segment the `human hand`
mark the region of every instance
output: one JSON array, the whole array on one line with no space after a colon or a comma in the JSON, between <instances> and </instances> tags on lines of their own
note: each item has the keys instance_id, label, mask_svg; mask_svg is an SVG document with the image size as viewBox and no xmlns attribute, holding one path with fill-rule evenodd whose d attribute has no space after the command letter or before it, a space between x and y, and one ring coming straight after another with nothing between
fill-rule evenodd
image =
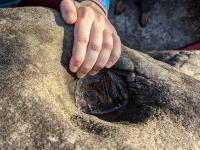
<instances>
[{"instance_id":1,"label":"human hand","mask_svg":"<svg viewBox=\"0 0 200 150\"><path fill-rule=\"evenodd\" d=\"M113 66L119 58L121 53L121 42L119 37L115 29L110 22L102 9L95 3L91 1L82 1L81 3L75 2L71 0L63 0L60 5L61 14L66 23L71 24L75 24L74 33L74 41L72 55L69 66L70 71L76 73L78 78L83 78L87 73L90 75L94 75L104 67L109 68Z\"/></svg>"}]
</instances>

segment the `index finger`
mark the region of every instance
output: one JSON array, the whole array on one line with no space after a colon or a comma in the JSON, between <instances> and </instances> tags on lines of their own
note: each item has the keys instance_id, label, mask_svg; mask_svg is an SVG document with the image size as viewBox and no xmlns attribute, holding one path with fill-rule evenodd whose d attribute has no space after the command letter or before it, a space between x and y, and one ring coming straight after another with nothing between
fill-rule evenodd
<instances>
[{"instance_id":1,"label":"index finger","mask_svg":"<svg viewBox=\"0 0 200 150\"><path fill-rule=\"evenodd\" d=\"M74 34L74 42L73 46L72 57L70 61L70 65L69 67L72 72L77 72L77 71L80 67L84 61L86 53L89 40L90 32L93 21L90 11L89 7L80 7L77 11L78 18L76 24L75 23Z\"/></svg>"}]
</instances>

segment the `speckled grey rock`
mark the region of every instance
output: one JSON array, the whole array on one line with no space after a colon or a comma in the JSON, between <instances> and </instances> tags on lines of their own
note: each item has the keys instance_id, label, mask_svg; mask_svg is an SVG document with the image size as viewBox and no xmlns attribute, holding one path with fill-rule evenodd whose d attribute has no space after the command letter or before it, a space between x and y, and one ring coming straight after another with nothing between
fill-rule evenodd
<instances>
[{"instance_id":1,"label":"speckled grey rock","mask_svg":"<svg viewBox=\"0 0 200 150\"><path fill-rule=\"evenodd\" d=\"M76 83L75 76L68 71L68 64L71 54L71 50L73 42L73 27L65 24L61 18L60 14L52 10L43 8L18 8L14 9L0 9L0 117L0 150L19 149L95 149L136 149L141 150L178 149L187 150L185 149L200 150L200 82L192 77L182 73L176 68L163 62L158 61L147 55L123 46L122 47L124 55L128 56L133 65L129 65L129 70L123 70L124 63L129 59L121 58L120 63L111 69L124 79L130 87L130 104L116 112L105 115L93 116L78 111L74 104L74 94Z\"/></svg>"},{"instance_id":2,"label":"speckled grey rock","mask_svg":"<svg viewBox=\"0 0 200 150\"><path fill-rule=\"evenodd\" d=\"M194 51L196 50L190 51L175 51L171 50L169 51L161 51L163 52L157 51L152 51L148 52L149 55L157 60L159 60L169 64L173 66L179 70L181 72L193 77L198 80L200 80L200 50Z\"/></svg>"},{"instance_id":3,"label":"speckled grey rock","mask_svg":"<svg viewBox=\"0 0 200 150\"><path fill-rule=\"evenodd\" d=\"M147 52L153 50L158 50L179 49L197 42L199 42L200 32L200 23L194 23L197 18L194 14L190 13L195 11L195 14L199 14L199 10L200 0L189 0L191 1L183 0L158 0L158 1L152 11L150 11L148 19L148 23L146 27L142 28L139 23L140 18L141 14L141 0L132 0L133 2L128 4L124 12L119 15L114 15L114 10L117 0L110 0L111 3L108 15L109 19L116 29L120 37L121 37L122 43L130 48L135 49L142 52Z\"/></svg>"}]
</instances>

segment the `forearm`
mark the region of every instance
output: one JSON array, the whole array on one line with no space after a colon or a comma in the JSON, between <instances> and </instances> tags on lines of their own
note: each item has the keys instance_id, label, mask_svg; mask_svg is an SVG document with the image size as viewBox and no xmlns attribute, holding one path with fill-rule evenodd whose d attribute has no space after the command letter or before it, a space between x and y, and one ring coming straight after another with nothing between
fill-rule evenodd
<instances>
[{"instance_id":1,"label":"forearm","mask_svg":"<svg viewBox=\"0 0 200 150\"><path fill-rule=\"evenodd\" d=\"M89 0L92 1L98 5L104 12L106 15L107 16L110 5L110 0Z\"/></svg>"}]
</instances>

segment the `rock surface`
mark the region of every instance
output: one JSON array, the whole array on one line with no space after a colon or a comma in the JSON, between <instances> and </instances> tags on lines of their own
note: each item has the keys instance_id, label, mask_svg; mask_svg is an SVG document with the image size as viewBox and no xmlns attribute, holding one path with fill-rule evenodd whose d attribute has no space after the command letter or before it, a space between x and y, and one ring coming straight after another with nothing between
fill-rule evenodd
<instances>
[{"instance_id":1,"label":"rock surface","mask_svg":"<svg viewBox=\"0 0 200 150\"><path fill-rule=\"evenodd\" d=\"M159 51L165 50L174 49L173 50L182 48L189 45L199 42L200 36L200 14L199 16L200 0L159 0L156 4L154 8L150 11L148 19L148 23L146 27L142 28L139 23L140 18L141 14L141 0L133 0L133 2L128 4L124 12L119 15L114 15L114 11L117 1L118 0L110 0L111 3L108 15L109 19L116 29L118 33L121 38L123 44L129 47L129 48L136 49L143 52L147 52L151 50L161 50Z\"/></svg>"},{"instance_id":2,"label":"rock surface","mask_svg":"<svg viewBox=\"0 0 200 150\"><path fill-rule=\"evenodd\" d=\"M200 80L200 51L176 51L170 50L172 51L161 51L163 52L158 51L154 51L148 52L149 55L153 57L153 58L167 63L173 66L179 70L181 72L193 77L198 80Z\"/></svg>"},{"instance_id":3,"label":"rock surface","mask_svg":"<svg viewBox=\"0 0 200 150\"><path fill-rule=\"evenodd\" d=\"M196 150L200 150L200 81L193 75L189 76L176 65L168 65L171 64L179 64L174 61L169 59L162 59L165 63L154 59L148 55L122 46L123 53L127 55L134 66L127 70L122 67L126 65L126 60L122 57L118 63L112 69L114 72L126 81L130 91L130 101L128 105L116 112L104 115L94 116L83 113L77 110L75 106L74 93L77 81L74 77L68 70L68 64L71 53L73 41L73 26L66 25L62 19L59 13L49 9L41 8L28 8L5 9L0 9L0 119L0 150L17 149L106 149L136 149L140 150L155 149L181 149L185 150L189 149ZM173 58L177 53L177 57L186 57L184 54L179 56L180 52L174 51L172 55L167 55L165 51L162 55ZM194 51L191 57L198 58L196 71L199 65L199 54ZM193 66L190 60L186 64Z\"/></svg>"}]
</instances>

